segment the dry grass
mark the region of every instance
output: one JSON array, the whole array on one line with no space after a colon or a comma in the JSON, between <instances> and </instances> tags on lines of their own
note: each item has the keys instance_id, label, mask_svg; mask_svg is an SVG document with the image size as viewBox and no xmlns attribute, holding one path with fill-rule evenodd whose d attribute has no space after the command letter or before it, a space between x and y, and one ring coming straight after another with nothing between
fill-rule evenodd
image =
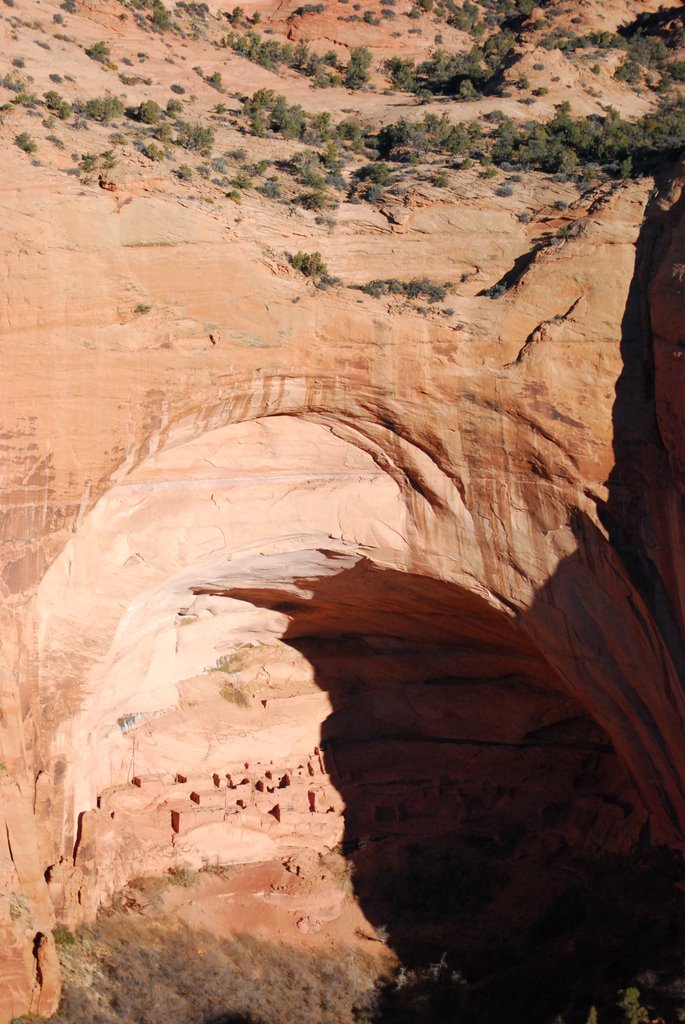
<instances>
[{"instance_id":1,"label":"dry grass","mask_svg":"<svg viewBox=\"0 0 685 1024\"><path fill-rule=\"evenodd\" d=\"M249 697L240 686L230 681L221 687L219 691L220 696L224 699L238 707L243 709L247 709L252 705Z\"/></svg>"},{"instance_id":2,"label":"dry grass","mask_svg":"<svg viewBox=\"0 0 685 1024\"><path fill-rule=\"evenodd\" d=\"M376 999L376 970L374 960L347 949L325 954L263 942L247 935L225 941L182 925L171 927L168 922L118 910L101 914L94 926L84 928L64 955L69 961L59 1013L51 1019L51 1024L239 1024L353 1024L371 1019Z\"/></svg>"}]
</instances>

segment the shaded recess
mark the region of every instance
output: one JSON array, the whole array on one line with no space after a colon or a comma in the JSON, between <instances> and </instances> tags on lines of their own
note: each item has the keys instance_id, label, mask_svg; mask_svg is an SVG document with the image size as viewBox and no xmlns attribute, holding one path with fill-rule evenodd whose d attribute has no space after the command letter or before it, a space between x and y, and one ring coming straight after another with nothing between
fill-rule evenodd
<instances>
[{"instance_id":1,"label":"shaded recess","mask_svg":"<svg viewBox=\"0 0 685 1024\"><path fill-rule=\"evenodd\" d=\"M648 954L672 939L684 913L672 894L677 865L670 854L648 850L648 818L606 734L564 689L543 655L513 622L476 596L447 583L383 569L364 560L332 577L294 581L306 588L306 600L273 588L210 591L287 613L292 620L283 640L299 650L315 668L317 683L329 693L334 709L321 728L328 771L346 803L344 851L354 864L355 892L368 919L385 933L405 964L424 966L446 956L469 980L472 1019L506 1010L508 1020L534 1019L574 999L615 993ZM658 863L659 880L644 898L645 873ZM508 1003L513 991L518 1001L515 1012Z\"/></svg>"}]
</instances>

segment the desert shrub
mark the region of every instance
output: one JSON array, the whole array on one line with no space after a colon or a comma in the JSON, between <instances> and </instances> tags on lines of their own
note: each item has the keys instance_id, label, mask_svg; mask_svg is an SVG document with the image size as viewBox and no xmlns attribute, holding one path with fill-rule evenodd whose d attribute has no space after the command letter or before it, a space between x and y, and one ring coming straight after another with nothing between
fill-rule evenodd
<instances>
[{"instance_id":1,"label":"desert shrub","mask_svg":"<svg viewBox=\"0 0 685 1024\"><path fill-rule=\"evenodd\" d=\"M176 174L180 179L184 181L188 181L192 180L192 169L189 165L184 163L180 165L176 170Z\"/></svg>"},{"instance_id":2,"label":"desert shrub","mask_svg":"<svg viewBox=\"0 0 685 1024\"><path fill-rule=\"evenodd\" d=\"M409 59L405 59L398 57L391 57L384 64L383 69L390 79L394 87L403 91L412 92L417 91L418 85L415 62Z\"/></svg>"},{"instance_id":3,"label":"desert shrub","mask_svg":"<svg viewBox=\"0 0 685 1024\"><path fill-rule=\"evenodd\" d=\"M195 882L196 874L192 869L180 866L176 866L168 870L168 878L171 883L185 887L190 887Z\"/></svg>"},{"instance_id":4,"label":"desert shrub","mask_svg":"<svg viewBox=\"0 0 685 1024\"><path fill-rule=\"evenodd\" d=\"M231 183L234 188L243 190L252 187L252 179L248 173L244 171L239 171L232 180Z\"/></svg>"},{"instance_id":5,"label":"desert shrub","mask_svg":"<svg viewBox=\"0 0 685 1024\"><path fill-rule=\"evenodd\" d=\"M288 256L288 260L293 267L298 270L306 277L313 278L328 276L328 270L323 258L319 252L307 253L300 251L298 253Z\"/></svg>"},{"instance_id":6,"label":"desert shrub","mask_svg":"<svg viewBox=\"0 0 685 1024\"><path fill-rule=\"evenodd\" d=\"M155 162L159 162L163 160L165 156L165 150L154 141L151 141L143 146L142 153L149 159Z\"/></svg>"},{"instance_id":7,"label":"desert shrub","mask_svg":"<svg viewBox=\"0 0 685 1024\"><path fill-rule=\"evenodd\" d=\"M124 110L122 102L116 97L107 94L107 96L88 100L79 112L83 112L88 118L99 122L106 123L115 118L122 115Z\"/></svg>"},{"instance_id":8,"label":"desert shrub","mask_svg":"<svg viewBox=\"0 0 685 1024\"><path fill-rule=\"evenodd\" d=\"M260 90L245 102L243 110L249 120L252 131L257 135L263 135L268 131L276 132L289 139L300 139L304 137L308 124L308 116L300 105L289 105L284 97L270 90Z\"/></svg>"},{"instance_id":9,"label":"desert shrub","mask_svg":"<svg viewBox=\"0 0 685 1024\"><path fill-rule=\"evenodd\" d=\"M225 15L231 24L234 25L240 24L245 18L245 10L240 6L235 6L231 12Z\"/></svg>"},{"instance_id":10,"label":"desert shrub","mask_svg":"<svg viewBox=\"0 0 685 1024\"><path fill-rule=\"evenodd\" d=\"M20 105L29 108L34 108L38 103L38 98L36 94L32 92L22 91L15 96L12 102L16 105Z\"/></svg>"},{"instance_id":11,"label":"desert shrub","mask_svg":"<svg viewBox=\"0 0 685 1024\"><path fill-rule=\"evenodd\" d=\"M642 73L640 65L635 61L627 57L622 64L615 70L614 77L618 80L634 85L639 84L642 79Z\"/></svg>"},{"instance_id":12,"label":"desert shrub","mask_svg":"<svg viewBox=\"0 0 685 1024\"><path fill-rule=\"evenodd\" d=\"M426 114L421 122L413 122L403 119L396 123L384 126L379 132L375 140L380 158L403 162L435 152L440 152L457 155L468 151L481 136L482 130L478 124L452 123L446 113L441 115Z\"/></svg>"},{"instance_id":13,"label":"desert shrub","mask_svg":"<svg viewBox=\"0 0 685 1024\"><path fill-rule=\"evenodd\" d=\"M153 125L158 123L161 115L161 109L159 105L156 101L149 99L140 103L136 113L137 120L143 123Z\"/></svg>"},{"instance_id":14,"label":"desert shrub","mask_svg":"<svg viewBox=\"0 0 685 1024\"><path fill-rule=\"evenodd\" d=\"M173 25L170 13L160 0L153 0L151 21L153 26L160 31L165 31L171 29Z\"/></svg>"},{"instance_id":15,"label":"desert shrub","mask_svg":"<svg viewBox=\"0 0 685 1024\"><path fill-rule=\"evenodd\" d=\"M322 211L328 208L330 204L327 194L322 188L316 188L303 193L298 197L297 201L303 208L314 211ZM322 275L325 277L328 275Z\"/></svg>"},{"instance_id":16,"label":"desert shrub","mask_svg":"<svg viewBox=\"0 0 685 1024\"><path fill-rule=\"evenodd\" d=\"M185 149L198 152L204 156L210 156L213 147L215 134L212 128L198 124L192 125L186 122L180 121L177 124L177 131L176 144Z\"/></svg>"},{"instance_id":17,"label":"desert shrub","mask_svg":"<svg viewBox=\"0 0 685 1024\"><path fill-rule=\"evenodd\" d=\"M622 1011L626 1024L642 1024L650 1019L650 1015L648 1011L640 1005L640 993L638 989L633 986L619 992L618 1004Z\"/></svg>"},{"instance_id":18,"label":"desert shrub","mask_svg":"<svg viewBox=\"0 0 685 1024\"><path fill-rule=\"evenodd\" d=\"M411 60L394 57L385 62L384 68L395 87L421 95L450 95L464 100L473 98L481 94L487 86L494 82L514 43L514 37L508 30L491 35L482 46L473 47L469 52L449 53L441 48L436 49L427 60L418 64Z\"/></svg>"},{"instance_id":19,"label":"desert shrub","mask_svg":"<svg viewBox=\"0 0 685 1024\"><path fill-rule=\"evenodd\" d=\"M320 289L325 289L334 284L339 284L340 280L331 276L323 259L319 252L307 253L299 252L295 254L288 254L288 259L292 266L310 279Z\"/></svg>"},{"instance_id":20,"label":"desert shrub","mask_svg":"<svg viewBox=\"0 0 685 1024\"><path fill-rule=\"evenodd\" d=\"M175 4L176 10L186 13L189 17L199 19L203 21L207 20L209 13L209 7L207 3L201 2L184 2L181 0Z\"/></svg>"},{"instance_id":21,"label":"desert shrub","mask_svg":"<svg viewBox=\"0 0 685 1024\"><path fill-rule=\"evenodd\" d=\"M279 198L281 194L280 184L276 178L269 178L259 189L260 193L264 195L266 198L273 199Z\"/></svg>"},{"instance_id":22,"label":"desert shrub","mask_svg":"<svg viewBox=\"0 0 685 1024\"><path fill-rule=\"evenodd\" d=\"M290 162L290 166L295 177L302 184L315 188L320 188L324 186L325 182L325 177L322 171L322 163L318 153L312 150L305 150L296 154Z\"/></svg>"},{"instance_id":23,"label":"desert shrub","mask_svg":"<svg viewBox=\"0 0 685 1024\"><path fill-rule=\"evenodd\" d=\"M561 104L552 120L517 127L507 119L498 124L490 157L496 164L509 163L522 164L551 174L572 172L588 163L597 163L615 172L630 157L635 170L663 154L676 153L685 145L685 102L681 99L673 102L663 101L658 110L632 122L625 121L617 111L610 108L605 117L574 118L567 102Z\"/></svg>"},{"instance_id":24,"label":"desert shrub","mask_svg":"<svg viewBox=\"0 0 685 1024\"><path fill-rule=\"evenodd\" d=\"M345 85L349 88L356 89L360 88L368 82L369 78L369 72L371 61L371 54L367 47L360 46L352 49L347 67L345 71Z\"/></svg>"},{"instance_id":25,"label":"desert shrub","mask_svg":"<svg viewBox=\"0 0 685 1024\"><path fill-rule=\"evenodd\" d=\"M24 78L14 75L15 76L6 74L0 80L0 86L18 94L25 92L28 84Z\"/></svg>"},{"instance_id":26,"label":"desert shrub","mask_svg":"<svg viewBox=\"0 0 685 1024\"><path fill-rule=\"evenodd\" d=\"M37 144L33 138L27 132L23 132L14 137L14 144L23 151L30 154L37 150Z\"/></svg>"},{"instance_id":27,"label":"desert shrub","mask_svg":"<svg viewBox=\"0 0 685 1024\"><path fill-rule=\"evenodd\" d=\"M413 279L407 282L396 279L375 279L360 287L360 290L375 297L380 297L384 295L401 295L411 299L426 298L431 303L444 300L451 285L441 285L425 277Z\"/></svg>"},{"instance_id":28,"label":"desert shrub","mask_svg":"<svg viewBox=\"0 0 685 1024\"><path fill-rule=\"evenodd\" d=\"M273 71L278 72L283 64L313 79L316 87L324 87L339 83L343 80L337 70L338 62L335 51L329 51L323 55L315 54L305 41L301 40L294 46L290 43L280 43L276 40L263 38L251 29L243 34L232 32L226 38L225 42L236 52L250 60Z\"/></svg>"},{"instance_id":29,"label":"desert shrub","mask_svg":"<svg viewBox=\"0 0 685 1024\"><path fill-rule=\"evenodd\" d=\"M387 184L391 176L390 168L383 161L368 164L359 169L357 176L362 180L369 181L373 183L382 185Z\"/></svg>"},{"instance_id":30,"label":"desert shrub","mask_svg":"<svg viewBox=\"0 0 685 1024\"><path fill-rule=\"evenodd\" d=\"M104 41L98 41L85 50L87 56L100 63L107 64L109 61L111 53L109 45Z\"/></svg>"},{"instance_id":31,"label":"desert shrub","mask_svg":"<svg viewBox=\"0 0 685 1024\"><path fill-rule=\"evenodd\" d=\"M72 112L70 104L64 99L54 90L44 93L45 104L50 113L62 120L66 120L70 117Z\"/></svg>"}]
</instances>

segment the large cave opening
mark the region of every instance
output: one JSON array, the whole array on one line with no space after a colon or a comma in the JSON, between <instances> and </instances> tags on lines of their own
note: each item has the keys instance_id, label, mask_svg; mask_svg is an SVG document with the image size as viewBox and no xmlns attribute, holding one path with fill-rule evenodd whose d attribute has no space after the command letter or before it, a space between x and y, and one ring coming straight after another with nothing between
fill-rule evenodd
<instances>
[{"instance_id":1,"label":"large cave opening","mask_svg":"<svg viewBox=\"0 0 685 1024\"><path fill-rule=\"evenodd\" d=\"M186 439L147 460L106 493L45 579L39 598L43 769L36 810L53 832L43 856L58 916L76 922L136 876L191 866L282 861L339 847L353 870L353 894L365 919L408 966L444 962L468 979L474 1019L539 1019L566 1000L614 990L669 943L684 914L670 854L650 848L649 816L608 736L522 626L522 620L476 576L480 552L470 547L469 516L441 497L438 471L432 477L434 504L401 477L409 455L360 433L285 416L234 424ZM449 536L461 545L459 558L444 547ZM425 454L410 453L426 479Z\"/></svg>"}]
</instances>

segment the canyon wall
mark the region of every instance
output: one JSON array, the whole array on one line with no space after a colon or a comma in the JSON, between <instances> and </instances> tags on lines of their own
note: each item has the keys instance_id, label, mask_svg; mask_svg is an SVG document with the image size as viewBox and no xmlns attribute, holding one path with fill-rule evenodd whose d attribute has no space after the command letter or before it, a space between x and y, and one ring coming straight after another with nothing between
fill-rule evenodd
<instances>
[{"instance_id":1,"label":"canyon wall","mask_svg":"<svg viewBox=\"0 0 685 1024\"><path fill-rule=\"evenodd\" d=\"M249 225L228 226L207 209L180 206L154 190L135 190L127 201L23 168L7 207L2 405L3 477L0 920L3 973L0 1020L55 1009L59 986L51 930L57 918L74 926L135 874L215 857L244 862L298 845L334 846L345 828L359 835L389 817L421 820L418 782L399 810L383 789L409 759L423 779L437 774L430 737L520 748L543 733L617 753L621 768L602 769L607 789L633 802L620 820L608 825L595 788L568 834L619 850L639 839L681 845L685 825L682 560L683 542L682 354L684 233L683 165L651 194L652 180L604 185L585 193L572 212L572 231L539 252L504 294L458 296L459 329L342 288L317 291L251 237ZM520 772L542 778L550 764L516 768L495 760L469 768L476 793ZM475 244L467 217L453 224L446 258ZM520 238L492 213L492 237L517 260ZM385 226L382 245L404 253L414 229ZM154 311L133 317L125 301L142 283ZM355 233L340 242L339 265L357 259ZM261 797L241 808L241 770ZM221 687L245 692L247 710L220 696ZM278 788L290 766L288 818ZM383 757L363 743L388 734ZM422 752L406 745L409 734L427 737Z\"/></svg>"}]
</instances>

